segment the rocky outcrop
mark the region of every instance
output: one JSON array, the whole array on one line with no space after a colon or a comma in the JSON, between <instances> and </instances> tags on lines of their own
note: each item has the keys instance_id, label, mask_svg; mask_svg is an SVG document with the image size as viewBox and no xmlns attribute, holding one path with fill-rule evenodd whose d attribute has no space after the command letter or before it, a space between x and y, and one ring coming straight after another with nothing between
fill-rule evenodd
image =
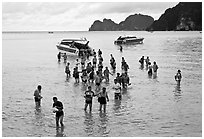
<instances>
[{"instance_id":1,"label":"rocky outcrop","mask_svg":"<svg viewBox=\"0 0 204 139\"><path fill-rule=\"evenodd\" d=\"M180 3L175 6L175 7L167 9L164 14L162 14L160 18L154 22L151 26L146 29L149 30L159 31L174 30L202 30L202 2L180 2Z\"/></svg>"},{"instance_id":2,"label":"rocky outcrop","mask_svg":"<svg viewBox=\"0 0 204 139\"><path fill-rule=\"evenodd\" d=\"M118 24L117 24L110 19L103 19L103 22L102 22L98 20L97 19L89 29L89 31L114 31L118 29Z\"/></svg>"},{"instance_id":3,"label":"rocky outcrop","mask_svg":"<svg viewBox=\"0 0 204 139\"><path fill-rule=\"evenodd\" d=\"M129 16L123 21L118 24L114 22L110 19L104 19L103 22L97 20L93 23L89 29L89 31L119 31L124 30L129 31L142 30L146 30L154 21L154 19L150 16L139 14L134 14L136 15L131 15Z\"/></svg>"}]
</instances>

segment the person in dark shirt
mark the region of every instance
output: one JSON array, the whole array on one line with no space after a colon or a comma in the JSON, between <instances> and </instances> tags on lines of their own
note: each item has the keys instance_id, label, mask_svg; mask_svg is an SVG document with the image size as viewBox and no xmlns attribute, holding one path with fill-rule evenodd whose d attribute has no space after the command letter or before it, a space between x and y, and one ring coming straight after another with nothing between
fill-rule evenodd
<instances>
[{"instance_id":1,"label":"person in dark shirt","mask_svg":"<svg viewBox=\"0 0 204 139\"><path fill-rule=\"evenodd\" d=\"M59 52L57 56L58 60L58 62L60 62L61 56L61 52Z\"/></svg>"},{"instance_id":2,"label":"person in dark shirt","mask_svg":"<svg viewBox=\"0 0 204 139\"><path fill-rule=\"evenodd\" d=\"M86 111L88 104L91 112L92 109L92 100L95 95L93 91L91 90L91 86L88 86L88 90L87 91L86 90L84 95L85 101L85 106L84 110Z\"/></svg>"},{"instance_id":3,"label":"person in dark shirt","mask_svg":"<svg viewBox=\"0 0 204 139\"><path fill-rule=\"evenodd\" d=\"M139 61L141 65L144 65L144 59L145 61L144 56L142 56Z\"/></svg>"},{"instance_id":4,"label":"person in dark shirt","mask_svg":"<svg viewBox=\"0 0 204 139\"><path fill-rule=\"evenodd\" d=\"M53 105L54 106L52 107L57 109L52 112L56 113L56 126L59 127L59 120L62 127L64 126L63 123L64 112L63 111L63 106L62 102L58 101L57 98L58 97L53 97L53 101L54 101Z\"/></svg>"}]
</instances>

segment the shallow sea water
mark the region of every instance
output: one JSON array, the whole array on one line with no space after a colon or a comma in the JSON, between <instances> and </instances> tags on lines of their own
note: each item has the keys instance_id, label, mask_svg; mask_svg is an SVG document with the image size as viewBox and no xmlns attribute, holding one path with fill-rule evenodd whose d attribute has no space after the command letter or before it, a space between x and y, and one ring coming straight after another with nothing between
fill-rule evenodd
<instances>
[{"instance_id":1,"label":"shallow sea water","mask_svg":"<svg viewBox=\"0 0 204 139\"><path fill-rule=\"evenodd\" d=\"M73 137L85 137L89 136L96 137L100 136L117 137L202 137L202 34L199 32L141 32L55 32L51 34L41 32L29 33L2 33L2 137L43 137L64 136ZM123 90L123 97L121 101L114 101L114 90L112 89L113 81L116 75L110 76L110 84L101 84L107 88L110 100L107 105L107 113L101 113L98 111L99 105L95 97L93 101L93 108L92 113L84 112L84 99L83 95L86 88L82 83L76 84L72 77L67 80L64 72L65 64L62 62L58 64L56 56L58 52L55 44L63 38L72 38L74 37L85 37L90 41L89 45L96 50L100 49L103 51L104 65L110 67L109 61L111 52L115 58L117 65L117 72L121 72L120 67L121 59L122 55L126 60L130 67L129 73L131 82L132 83L127 90ZM59 100L63 102L65 115L64 120L65 128L56 129L55 124L55 116L52 112L52 96L57 96ZM119 52L119 47L112 43L119 35L135 35L139 37L144 37L144 44L123 47L123 52ZM142 55L150 57L151 62L156 61L159 67L158 71L158 75L156 79L148 78L146 69L141 69L138 61ZM38 84L42 84L42 105L41 110L36 110L33 98L33 92ZM174 76L179 68L182 72L182 81L179 87L174 80ZM69 56L68 60L71 64L71 70L73 70L76 56Z\"/></svg>"}]
</instances>

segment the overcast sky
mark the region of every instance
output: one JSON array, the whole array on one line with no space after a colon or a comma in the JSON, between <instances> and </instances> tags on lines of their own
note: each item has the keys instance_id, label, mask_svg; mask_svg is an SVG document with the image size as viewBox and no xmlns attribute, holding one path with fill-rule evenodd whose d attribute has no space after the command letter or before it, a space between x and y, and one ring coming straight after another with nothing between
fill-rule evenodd
<instances>
[{"instance_id":1,"label":"overcast sky","mask_svg":"<svg viewBox=\"0 0 204 139\"><path fill-rule=\"evenodd\" d=\"M87 31L94 21L98 20L102 21L104 18L111 19L115 22L118 23L124 20L130 15L135 14L142 14L152 16L156 20L162 15L167 8L171 8L178 4L178 2L96 2L52 2L2 2L2 31L23 31L48 30L73 31Z\"/></svg>"}]
</instances>

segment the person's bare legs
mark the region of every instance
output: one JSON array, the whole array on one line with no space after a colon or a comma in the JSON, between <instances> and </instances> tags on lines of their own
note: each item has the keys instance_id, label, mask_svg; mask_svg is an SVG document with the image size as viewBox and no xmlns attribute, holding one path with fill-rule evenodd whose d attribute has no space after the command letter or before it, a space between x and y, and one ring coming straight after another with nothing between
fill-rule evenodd
<instances>
[{"instance_id":1,"label":"person's bare legs","mask_svg":"<svg viewBox=\"0 0 204 139\"><path fill-rule=\"evenodd\" d=\"M64 126L63 122L63 118L64 116L62 116L64 115L60 116L59 120L60 118L60 123L62 127Z\"/></svg>"}]
</instances>

